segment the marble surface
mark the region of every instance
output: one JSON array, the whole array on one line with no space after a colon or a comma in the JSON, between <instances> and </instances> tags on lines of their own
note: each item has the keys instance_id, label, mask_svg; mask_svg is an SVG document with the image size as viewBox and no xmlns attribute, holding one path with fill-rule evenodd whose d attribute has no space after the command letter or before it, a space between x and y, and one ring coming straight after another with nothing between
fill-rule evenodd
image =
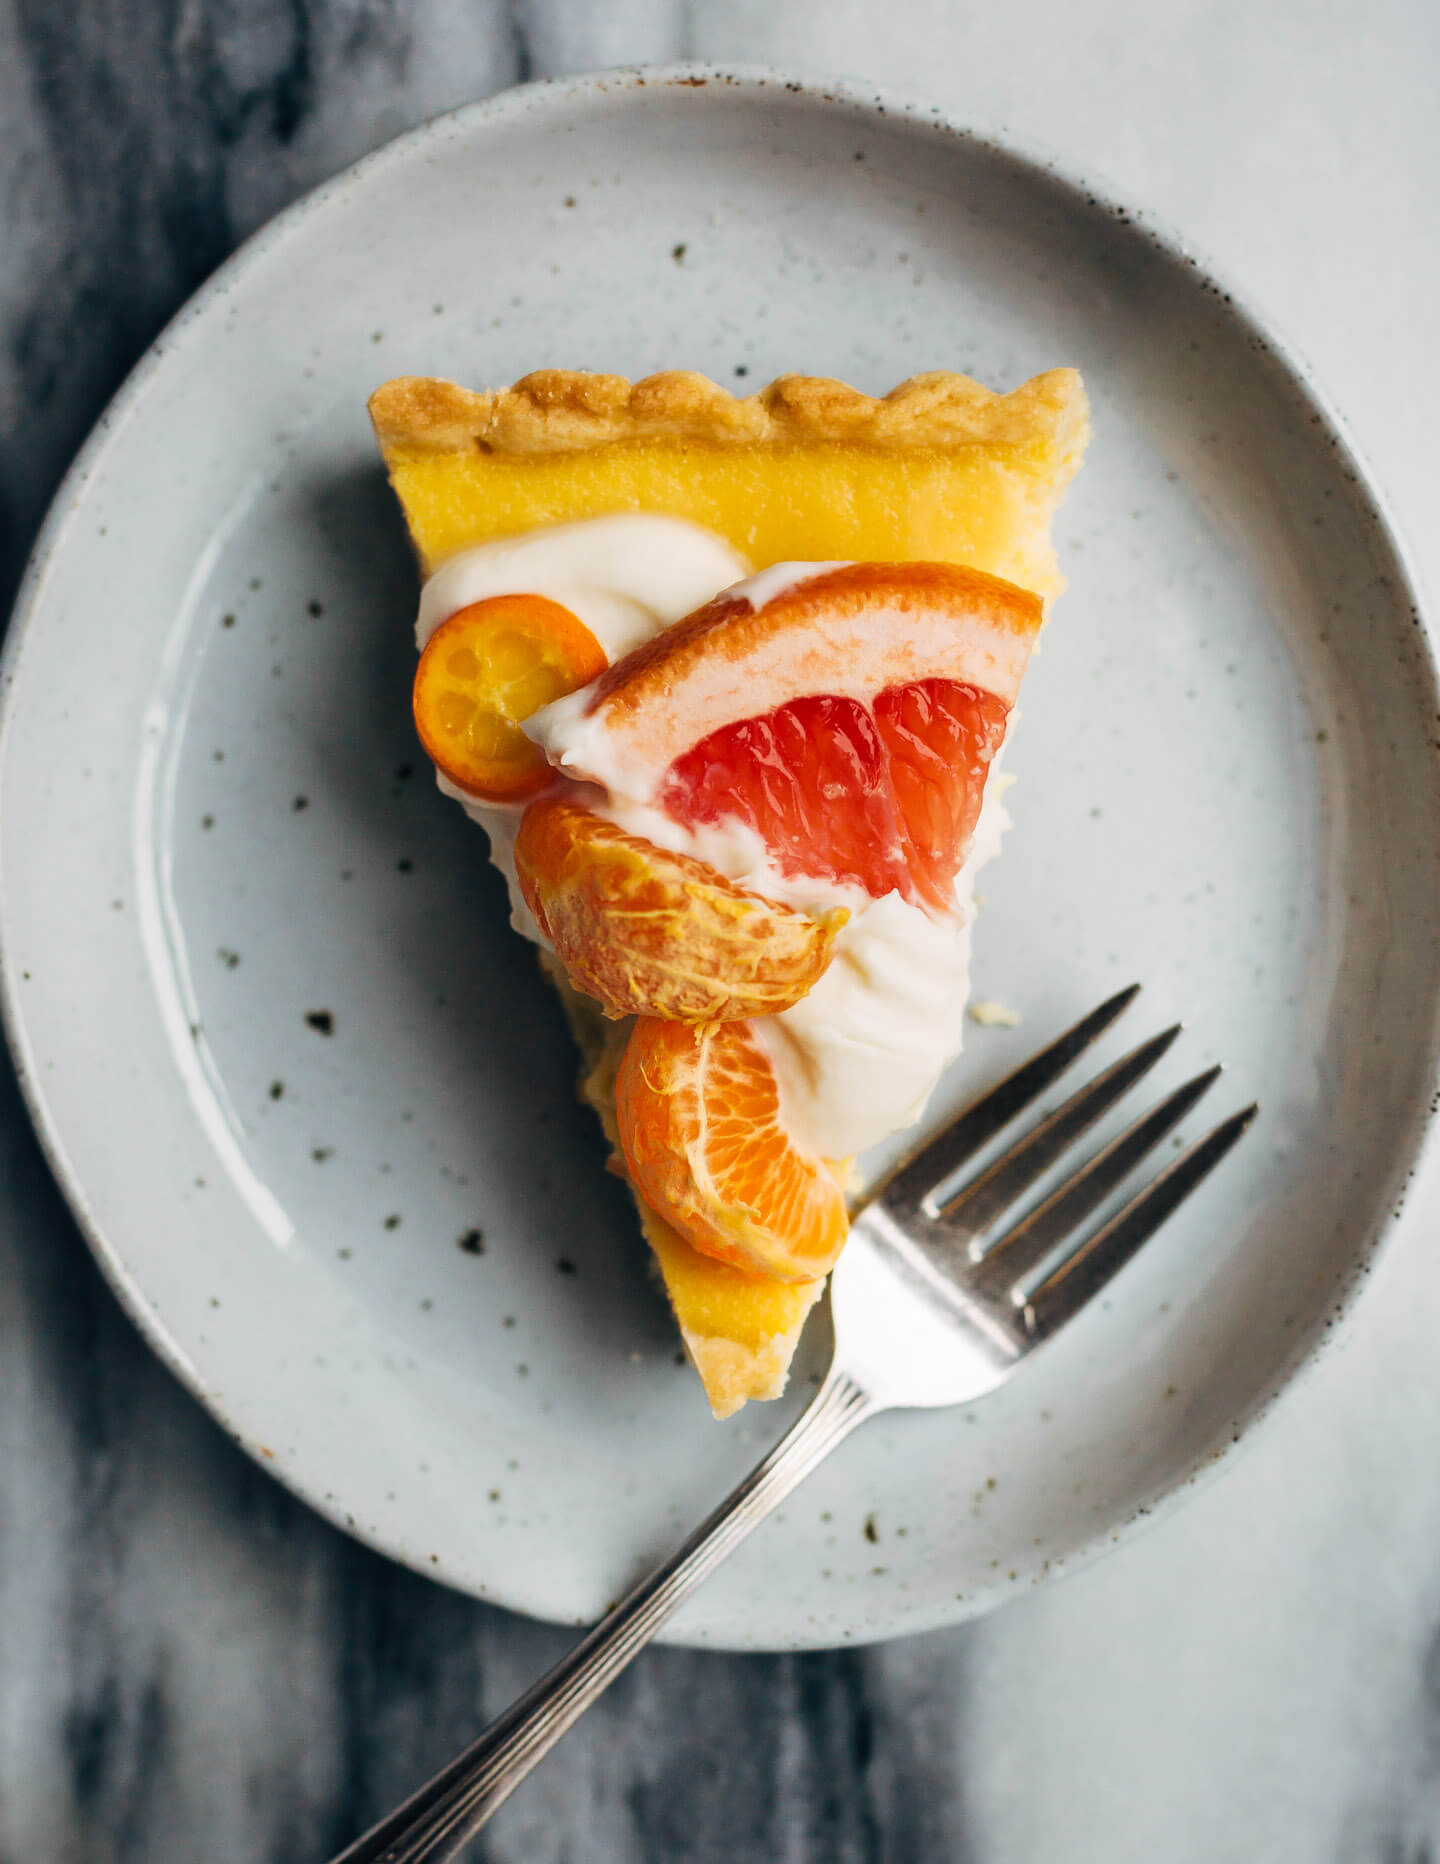
<instances>
[{"instance_id":1,"label":"marble surface","mask_svg":"<svg viewBox=\"0 0 1440 1864\"><path fill-rule=\"evenodd\" d=\"M0 0L0 592L7 601L50 493L107 396L166 318L237 240L297 193L414 121L518 80L630 60L694 56L850 72L929 94L976 124L1042 143L1170 217L1234 274L1312 361L1368 455L1430 587L1440 586L1439 467L1422 439L1440 420L1440 388L1428 357L1440 277L1432 198L1440 150L1440 14L1428 0L1371 0L1363 9L1299 0L1089 0L961 9L939 0L134 0ZM474 1855L509 1864L648 1860L1031 1864L1416 1864L1440 1854L1440 1361L1440 1166L1432 1166L1346 1338L1229 1476L1147 1537L1091 1571L970 1628L888 1647L790 1659L650 1652L496 1820ZM436 1764L561 1651L566 1635L483 1608L391 1567L321 1524L236 1452L142 1346L105 1290L43 1166L7 1072L0 1084L0 1863L298 1864L325 1856Z\"/></svg>"}]
</instances>

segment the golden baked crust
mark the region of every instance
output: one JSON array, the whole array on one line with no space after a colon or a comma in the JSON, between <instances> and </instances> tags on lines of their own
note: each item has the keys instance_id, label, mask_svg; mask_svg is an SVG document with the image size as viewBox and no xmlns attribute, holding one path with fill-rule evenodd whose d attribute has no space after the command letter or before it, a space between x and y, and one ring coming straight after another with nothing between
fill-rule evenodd
<instances>
[{"instance_id":1,"label":"golden baked crust","mask_svg":"<svg viewBox=\"0 0 1440 1864\"><path fill-rule=\"evenodd\" d=\"M509 388L481 393L438 378L398 377L378 387L368 405L381 450L428 454L475 450L532 456L576 451L648 438L720 445L846 443L890 450L985 445L1023 445L1041 436L1080 448L1087 428L1087 406L1079 374L1059 367L1036 376L1009 393L998 393L962 374L940 371L916 375L878 399L831 378L784 375L756 394L740 399L695 371L666 371L632 384L623 376L560 370L535 370Z\"/></svg>"}]
</instances>

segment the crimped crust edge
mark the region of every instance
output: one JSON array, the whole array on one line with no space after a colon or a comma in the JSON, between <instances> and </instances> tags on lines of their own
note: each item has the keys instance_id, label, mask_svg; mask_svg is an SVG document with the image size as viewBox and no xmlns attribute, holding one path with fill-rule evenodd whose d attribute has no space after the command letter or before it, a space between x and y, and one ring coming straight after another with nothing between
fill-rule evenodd
<instances>
[{"instance_id":1,"label":"crimped crust edge","mask_svg":"<svg viewBox=\"0 0 1440 1864\"><path fill-rule=\"evenodd\" d=\"M403 376L382 384L370 398L369 411L383 452L443 453L474 450L523 455L571 452L646 438L726 445L845 442L894 450L979 444L1022 445L1045 439L1064 447L1082 438L1089 414L1079 372L1058 367L1036 376L1008 393L998 393L962 374L937 371L914 376L878 399L832 378L785 374L755 394L740 399L695 371L667 371L632 383L622 376L566 370L535 370L508 388L481 392L438 378Z\"/></svg>"}]
</instances>

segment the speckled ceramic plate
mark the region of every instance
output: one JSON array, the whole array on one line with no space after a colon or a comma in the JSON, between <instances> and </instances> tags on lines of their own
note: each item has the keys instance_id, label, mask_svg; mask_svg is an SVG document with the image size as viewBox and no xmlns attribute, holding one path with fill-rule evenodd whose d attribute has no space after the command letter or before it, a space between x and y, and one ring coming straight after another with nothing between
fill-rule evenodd
<instances>
[{"instance_id":1,"label":"speckled ceramic plate","mask_svg":"<svg viewBox=\"0 0 1440 1864\"><path fill-rule=\"evenodd\" d=\"M1214 1111L1259 1094L1264 1124L1092 1315L983 1406L872 1423L726 1568L674 1630L689 1641L775 1648L890 1635L968 1615L1106 1548L1230 1449L1331 1328L1404 1189L1432 1092L1440 961L1440 785L1435 678L1401 563L1362 474L1300 369L1174 241L1060 173L895 102L762 74L625 73L523 90L441 120L357 167L266 229L200 294L139 368L73 470L42 540L9 643L0 786L0 911L9 1029L42 1139L109 1276L156 1348L247 1448L314 1505L392 1555L474 1593L556 1619L588 1619L701 1514L788 1421L791 1401L713 1424L676 1344L626 1202L572 1089L576 1058L529 951L512 937L481 839L427 779L407 719L415 577L363 414L368 389L401 370L500 383L536 366L696 367L731 385L802 367L880 390L919 368L957 367L1004 386L1059 361L1082 367L1095 405L1095 444L1058 527L1070 588L1026 687L1008 855L985 879L977 988L1022 1010L1022 1028L977 1028L941 1099L952 1106L1121 982L1148 984L1126 1038L1185 1015L1174 1075L1224 1057L1233 1074Z\"/></svg>"}]
</instances>

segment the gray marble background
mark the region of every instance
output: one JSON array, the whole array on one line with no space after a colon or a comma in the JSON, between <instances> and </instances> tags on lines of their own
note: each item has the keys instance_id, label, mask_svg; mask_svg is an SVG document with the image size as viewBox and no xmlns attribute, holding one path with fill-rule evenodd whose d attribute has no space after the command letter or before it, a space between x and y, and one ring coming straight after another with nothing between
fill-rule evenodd
<instances>
[{"instance_id":1,"label":"gray marble background","mask_svg":"<svg viewBox=\"0 0 1440 1864\"><path fill-rule=\"evenodd\" d=\"M298 193L416 120L520 80L631 60L697 56L858 73L934 96L977 124L1045 143L1176 220L1241 278L1313 360L1371 456L1432 586L1440 586L1436 460L1440 13L1433 0L1010 0L1004 9L916 0L0 0L0 597L7 601L57 478L107 398L159 327L237 241ZM1424 1864L1440 1855L1440 1282L1440 1171L1433 1168L1351 1333L1232 1476L1109 1563L974 1627L883 1648L785 1659L650 1652L502 1813L474 1854L504 1863L768 1860L790 1864ZM99 1279L38 1154L7 1069L0 1079L0 1864L301 1864L321 1860L437 1764L560 1652L566 1636L450 1595L340 1538L243 1459L140 1344Z\"/></svg>"}]
</instances>

